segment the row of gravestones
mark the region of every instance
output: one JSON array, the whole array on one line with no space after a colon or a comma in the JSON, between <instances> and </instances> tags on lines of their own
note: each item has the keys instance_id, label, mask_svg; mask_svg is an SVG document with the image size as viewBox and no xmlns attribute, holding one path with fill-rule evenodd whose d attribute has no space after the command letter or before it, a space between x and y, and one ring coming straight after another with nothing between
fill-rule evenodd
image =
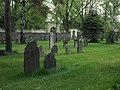
<instances>
[{"instance_id":1,"label":"row of gravestones","mask_svg":"<svg viewBox=\"0 0 120 90\"><path fill-rule=\"evenodd\" d=\"M79 39L75 38L77 39L74 39L74 47L76 47L77 49ZM88 39L86 38L84 38L84 42L82 43L84 43L84 47L87 47L88 45Z\"/></svg>"},{"instance_id":2,"label":"row of gravestones","mask_svg":"<svg viewBox=\"0 0 120 90\"><path fill-rule=\"evenodd\" d=\"M27 74L31 74L33 73L38 69L39 69L40 65L40 61L39 63L40 59L40 55L45 55L44 51L41 45L38 49L37 44L37 42L35 41L31 41L33 42L29 42L26 47L24 53L24 72L27 76ZM56 54L57 52L58 51L54 51L54 48L50 50L52 51L46 55L44 61L44 67L47 69L49 69L56 66L55 52ZM41 53L40 51L41 49Z\"/></svg>"},{"instance_id":3,"label":"row of gravestones","mask_svg":"<svg viewBox=\"0 0 120 90\"><path fill-rule=\"evenodd\" d=\"M45 56L44 62L44 67L47 69L49 69L56 66L56 63L55 54L58 53L58 49L57 45L53 45L52 49L51 47L51 52L46 55L45 55L44 50L42 46L38 47L37 48L37 43L36 41L32 41L28 43L25 49L24 54L24 72L25 74L29 74L32 73L40 67L40 61L39 63L40 56ZM63 41L63 46L65 49L66 53L70 53L72 52L70 46L68 45L68 41ZM79 41L78 39L77 46L77 51L78 53L82 52L82 46L83 48L82 41L82 40Z\"/></svg>"},{"instance_id":4,"label":"row of gravestones","mask_svg":"<svg viewBox=\"0 0 120 90\"><path fill-rule=\"evenodd\" d=\"M83 45L82 40L76 39L74 39L74 47L78 48L77 49L77 53L79 53L83 52ZM71 48L68 44L68 41L63 41L63 47L65 47L65 52L67 53L71 53L72 52ZM86 38L84 38L84 47L87 47L88 45L88 39Z\"/></svg>"}]
</instances>

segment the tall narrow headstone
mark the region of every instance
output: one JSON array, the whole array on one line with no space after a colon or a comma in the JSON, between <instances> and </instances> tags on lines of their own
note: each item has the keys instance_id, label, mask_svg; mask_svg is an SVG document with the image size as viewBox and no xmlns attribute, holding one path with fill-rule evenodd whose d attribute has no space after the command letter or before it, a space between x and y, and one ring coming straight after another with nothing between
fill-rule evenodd
<instances>
[{"instance_id":1,"label":"tall narrow headstone","mask_svg":"<svg viewBox=\"0 0 120 90\"><path fill-rule=\"evenodd\" d=\"M77 46L79 40L78 39L74 39L74 47L78 47Z\"/></svg>"},{"instance_id":2,"label":"tall narrow headstone","mask_svg":"<svg viewBox=\"0 0 120 90\"><path fill-rule=\"evenodd\" d=\"M40 67L39 62L39 50L37 46L37 42L35 41L31 41L33 42L28 43L25 49L24 54L24 73L27 74L31 74L35 72L35 70L36 70Z\"/></svg>"},{"instance_id":3,"label":"tall narrow headstone","mask_svg":"<svg viewBox=\"0 0 120 90\"><path fill-rule=\"evenodd\" d=\"M50 45L50 49L53 47L54 43L54 34L51 30L50 35L50 42L49 40Z\"/></svg>"},{"instance_id":4,"label":"tall narrow headstone","mask_svg":"<svg viewBox=\"0 0 120 90\"><path fill-rule=\"evenodd\" d=\"M53 26L50 30L49 45L50 50L51 49L53 45L57 42L57 37L56 28L54 27Z\"/></svg>"},{"instance_id":5,"label":"tall narrow headstone","mask_svg":"<svg viewBox=\"0 0 120 90\"><path fill-rule=\"evenodd\" d=\"M85 36L84 41L84 46L87 47L88 45L88 40Z\"/></svg>"},{"instance_id":6,"label":"tall narrow headstone","mask_svg":"<svg viewBox=\"0 0 120 90\"><path fill-rule=\"evenodd\" d=\"M45 56L44 65L45 68L48 69L52 68L56 66L56 62L55 55L56 54L50 53Z\"/></svg>"},{"instance_id":7,"label":"tall narrow headstone","mask_svg":"<svg viewBox=\"0 0 120 90\"><path fill-rule=\"evenodd\" d=\"M78 53L84 52L83 51L83 47L82 40L80 40L79 42L78 40L77 52Z\"/></svg>"}]
</instances>

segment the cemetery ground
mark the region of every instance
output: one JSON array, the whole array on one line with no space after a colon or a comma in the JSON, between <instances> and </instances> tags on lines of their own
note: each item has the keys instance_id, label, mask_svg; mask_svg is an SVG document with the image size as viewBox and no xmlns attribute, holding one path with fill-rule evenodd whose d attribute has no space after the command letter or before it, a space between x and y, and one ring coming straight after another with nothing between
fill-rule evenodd
<instances>
[{"instance_id":1,"label":"cemetery ground","mask_svg":"<svg viewBox=\"0 0 120 90\"><path fill-rule=\"evenodd\" d=\"M71 54L65 54L65 51L62 45L62 42L59 41L57 44L58 46L58 54L56 54L56 61L57 65L56 68L51 69L46 71L43 67L43 65L44 57L40 57L40 68L37 72L32 75L25 76L24 73L23 60L24 62L24 54L23 54L26 44L22 45L13 43L13 49L19 52L11 55L0 56L0 90L112 90L112 88L114 88L118 87L119 89L113 89L116 90L120 90L120 46L120 42L116 44L106 44L105 42L97 43L89 43L89 45L90 46L82 48L84 49L83 53L77 53L76 49L73 45L73 41L70 41L69 44L71 46L72 52ZM48 41L38 41L38 46L42 45L44 48L46 53L50 52L49 48L48 47ZM0 49L4 49L4 44L0 44Z\"/></svg>"}]
</instances>

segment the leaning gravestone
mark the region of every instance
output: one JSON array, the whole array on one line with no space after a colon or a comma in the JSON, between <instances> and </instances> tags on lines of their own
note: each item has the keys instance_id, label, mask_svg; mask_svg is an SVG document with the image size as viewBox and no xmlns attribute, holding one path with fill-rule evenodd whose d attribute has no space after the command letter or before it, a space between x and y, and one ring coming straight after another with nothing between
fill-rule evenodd
<instances>
[{"instance_id":1,"label":"leaning gravestone","mask_svg":"<svg viewBox=\"0 0 120 90\"><path fill-rule=\"evenodd\" d=\"M44 56L45 54L44 49L40 44L39 49L40 56Z\"/></svg>"},{"instance_id":2,"label":"leaning gravestone","mask_svg":"<svg viewBox=\"0 0 120 90\"><path fill-rule=\"evenodd\" d=\"M71 52L71 48L67 43L65 46L65 53L71 53L72 51Z\"/></svg>"},{"instance_id":3,"label":"leaning gravestone","mask_svg":"<svg viewBox=\"0 0 120 90\"><path fill-rule=\"evenodd\" d=\"M84 46L87 47L88 45L88 40L85 36L84 41Z\"/></svg>"},{"instance_id":4,"label":"leaning gravestone","mask_svg":"<svg viewBox=\"0 0 120 90\"><path fill-rule=\"evenodd\" d=\"M83 51L82 47L83 49L82 40L80 40L79 42L78 40L77 52L78 53L84 52Z\"/></svg>"},{"instance_id":5,"label":"leaning gravestone","mask_svg":"<svg viewBox=\"0 0 120 90\"><path fill-rule=\"evenodd\" d=\"M34 71L40 67L39 62L39 50L37 46L37 42L35 41L31 41L33 42L28 43L25 49L24 54L24 73L26 74L30 74L34 73Z\"/></svg>"},{"instance_id":6,"label":"leaning gravestone","mask_svg":"<svg viewBox=\"0 0 120 90\"><path fill-rule=\"evenodd\" d=\"M52 47L51 52L51 53L55 53L54 54L58 53L58 48L56 44Z\"/></svg>"},{"instance_id":7,"label":"leaning gravestone","mask_svg":"<svg viewBox=\"0 0 120 90\"><path fill-rule=\"evenodd\" d=\"M52 68L56 66L56 62L55 55L56 54L50 53L45 56L44 65L45 68L48 69Z\"/></svg>"}]
</instances>

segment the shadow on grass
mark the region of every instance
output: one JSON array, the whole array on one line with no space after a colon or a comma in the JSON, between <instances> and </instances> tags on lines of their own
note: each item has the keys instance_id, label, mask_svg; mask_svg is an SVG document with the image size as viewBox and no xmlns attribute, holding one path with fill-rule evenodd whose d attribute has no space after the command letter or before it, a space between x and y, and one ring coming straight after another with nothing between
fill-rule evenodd
<instances>
[{"instance_id":1,"label":"shadow on grass","mask_svg":"<svg viewBox=\"0 0 120 90\"><path fill-rule=\"evenodd\" d=\"M58 66L56 67L51 69L47 69L43 68L39 70L36 74L40 76L44 76L56 74L63 72L69 71L67 70L69 69L65 66Z\"/></svg>"},{"instance_id":2,"label":"shadow on grass","mask_svg":"<svg viewBox=\"0 0 120 90\"><path fill-rule=\"evenodd\" d=\"M37 70L31 74L25 75L24 72L21 72L11 77L8 78L11 80L20 80L18 79L22 80L27 79L32 77L36 78L39 77L43 77L57 74L66 72L67 70L68 72L68 68L65 66L58 66L56 67L51 69L47 69L43 68Z\"/></svg>"}]
</instances>

